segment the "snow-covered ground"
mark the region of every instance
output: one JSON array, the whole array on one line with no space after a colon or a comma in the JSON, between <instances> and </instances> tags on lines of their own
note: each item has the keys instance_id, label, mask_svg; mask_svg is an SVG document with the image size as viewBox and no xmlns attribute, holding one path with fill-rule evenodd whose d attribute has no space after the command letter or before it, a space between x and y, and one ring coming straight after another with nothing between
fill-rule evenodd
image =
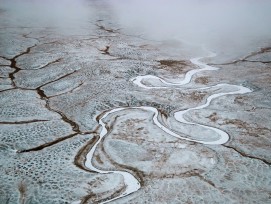
<instances>
[{"instance_id":1,"label":"snow-covered ground","mask_svg":"<svg viewBox=\"0 0 271 204\"><path fill-rule=\"evenodd\" d=\"M0 203L181 203L270 203L271 121L271 84L271 43L263 34L258 40L244 46L229 49L224 42L220 44L201 44L168 36L153 38L148 28L143 35L141 28L132 31L123 20L124 15L121 7L99 1L66 2L70 15L63 11L60 3L56 3L50 17L46 20L50 7L45 3L7 3L0 5L0 156ZM210 55L210 51L216 52L218 56ZM131 20L134 13L130 10ZM170 17L170 25L174 26Z\"/></svg>"}]
</instances>

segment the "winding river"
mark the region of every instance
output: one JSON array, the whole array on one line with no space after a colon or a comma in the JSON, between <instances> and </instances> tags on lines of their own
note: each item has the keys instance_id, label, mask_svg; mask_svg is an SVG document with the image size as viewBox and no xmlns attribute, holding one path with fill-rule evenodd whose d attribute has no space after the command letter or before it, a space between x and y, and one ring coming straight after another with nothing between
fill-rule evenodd
<instances>
[{"instance_id":1,"label":"winding river","mask_svg":"<svg viewBox=\"0 0 271 204\"><path fill-rule=\"evenodd\" d=\"M102 140L102 138L106 136L108 131L106 128L106 124L102 121L111 114L121 111L129 109L140 109L149 111L154 113L153 117L153 121L157 126L170 135L183 140L191 141L204 144L217 145L226 143L229 139L229 135L225 132L217 128L212 127L199 124L187 121L184 117L185 114L191 110L197 110L202 109L210 105L211 101L216 98L226 95L239 94L243 94L251 92L251 90L245 87L237 85L223 84L218 84L213 86L200 89L205 89L215 87L221 87L228 86L237 91L226 92L213 94L207 98L206 102L202 105L184 110L175 112L174 117L178 122L202 127L216 132L220 137L216 140L209 141L192 139L183 137L179 135L165 126L159 122L158 117L159 113L157 109L153 107L140 106L140 107L117 108L109 111L104 114L98 121L99 124L102 128L99 140L95 144L87 155L85 164L87 168L98 173L104 174L108 174L112 173L117 174L122 174L126 188L120 195L114 198L108 200L100 203L107 203L118 199L133 193L140 189L140 183L132 174L125 171L106 171L98 169L92 165L92 160L93 156L96 149L99 144ZM140 87L147 89L164 89L169 88L168 86L176 86L177 89L179 86L187 84L191 81L192 77L197 73L204 71L218 70L219 68L208 65L201 61L199 61L205 57L198 57L190 60L193 64L197 65L200 69L192 70L186 73L184 78L177 83L172 83L168 82L161 78L151 75L139 76L131 79L132 82ZM156 79L160 81L167 86L162 86L157 87L147 86L142 83L142 80L146 80L148 79ZM212 53L207 57L213 57L216 55Z\"/></svg>"}]
</instances>

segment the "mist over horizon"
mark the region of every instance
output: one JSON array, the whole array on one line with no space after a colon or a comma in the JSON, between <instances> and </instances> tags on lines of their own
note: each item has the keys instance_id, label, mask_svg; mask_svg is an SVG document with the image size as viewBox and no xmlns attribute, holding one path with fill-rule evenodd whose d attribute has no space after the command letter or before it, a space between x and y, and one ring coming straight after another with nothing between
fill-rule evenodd
<instances>
[{"instance_id":1,"label":"mist over horizon","mask_svg":"<svg viewBox=\"0 0 271 204\"><path fill-rule=\"evenodd\" d=\"M165 41L181 41L196 46L204 45L211 48L216 49L216 47L227 47L234 50L233 48L242 50L251 49L256 46L260 47L262 42L269 43L271 39L271 1L267 0L256 1L252 0L227 1L213 0L150 0L146 1L140 0L103 0L99 1L95 0L61 0L57 1L49 0L45 1L37 0L27 0L23 2L18 0L0 0L0 8L9 11L18 18L15 22L7 22L8 25L17 24L23 26L56 27L61 32L81 34L82 27L93 26L98 18L94 12L93 5L101 3L101 10L103 5L111 8L112 13L109 13L113 21L119 25L123 32L139 34L150 39Z\"/></svg>"},{"instance_id":2,"label":"mist over horizon","mask_svg":"<svg viewBox=\"0 0 271 204\"><path fill-rule=\"evenodd\" d=\"M231 0L229 1L207 0L203 1L197 0L149 0L148 2L141 0L114 0L109 2L113 8L119 20L120 24L132 32L142 33L152 39L159 40L178 40L196 45L206 45L213 48L220 47L235 46L235 49L247 49L255 44L260 46L261 42L266 40L270 42L271 38L271 1L265 0L260 1L246 0L235 1Z\"/></svg>"}]
</instances>

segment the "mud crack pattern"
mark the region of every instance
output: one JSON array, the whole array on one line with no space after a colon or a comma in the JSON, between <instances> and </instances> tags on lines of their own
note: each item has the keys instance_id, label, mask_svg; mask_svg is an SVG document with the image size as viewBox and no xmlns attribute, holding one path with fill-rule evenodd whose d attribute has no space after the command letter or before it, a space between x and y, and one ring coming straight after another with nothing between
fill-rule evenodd
<instances>
[{"instance_id":1,"label":"mud crack pattern","mask_svg":"<svg viewBox=\"0 0 271 204\"><path fill-rule=\"evenodd\" d=\"M62 34L57 27L45 27L29 24L24 26L13 23L14 16L1 10L0 35L0 167L0 203L172 203L268 203L270 199L270 146L270 109L270 45L266 44L266 47L231 62L215 63L216 57L198 46L199 55L195 50L191 51L184 42L166 42L150 40L139 34L128 34L117 24L115 19L103 4L96 1L90 4L94 14L80 29L80 33L67 32ZM198 58L194 56L206 56Z\"/></svg>"}]
</instances>

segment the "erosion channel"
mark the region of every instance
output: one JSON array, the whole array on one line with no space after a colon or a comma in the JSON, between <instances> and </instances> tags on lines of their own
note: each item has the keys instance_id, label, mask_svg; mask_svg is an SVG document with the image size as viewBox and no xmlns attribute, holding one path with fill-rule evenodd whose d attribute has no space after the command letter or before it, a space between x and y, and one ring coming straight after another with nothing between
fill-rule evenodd
<instances>
[{"instance_id":1,"label":"erosion channel","mask_svg":"<svg viewBox=\"0 0 271 204\"><path fill-rule=\"evenodd\" d=\"M208 97L205 104L195 107L180 111L176 111L174 115L175 118L178 122L198 126L209 129L219 134L220 137L216 140L212 141L208 141L208 137L206 140L199 140L186 138L179 135L172 130L167 127L158 120L159 111L153 107L143 107L145 106L137 107L121 108L117 108L103 112L102 117L98 117L98 122L102 129L99 135L99 138L86 157L86 161L85 166L91 170L103 174L108 174L112 173L117 174L121 174L124 178L124 182L126 187L125 191L118 196L106 201L101 203L107 203L123 197L133 193L140 189L140 182L131 174L127 172L123 171L108 171L100 170L93 166L92 161L93 156L98 144L103 141L102 138L106 136L108 131L106 125L102 120L110 116L110 114L122 111L129 109L141 109L149 111L154 113L153 120L154 124L170 135L177 138L204 144L209 144L218 145L226 143L229 139L229 135L225 132L217 128L202 125L188 121L184 118L184 114L188 113L191 110L197 110L202 109L206 107L210 104L212 100L221 96L235 94L244 94L252 91L248 88L238 85L222 84L218 84L210 87L200 89L206 89L214 87L229 86L234 90L228 92L222 93L214 94ZM139 76L131 80L135 84L143 88L152 89L157 89L168 88L166 87L149 87L144 85L141 81L142 79L146 80L150 78L159 80L163 83L167 85L173 86L177 88L181 88L181 86L189 83L194 75L199 72L209 70L216 70L220 69L206 64L200 61L203 57L195 58L189 60L201 69L192 70L186 73L184 79L177 83L172 83L168 82L161 78L154 76L150 75L144 76ZM215 57L215 54L213 54L209 57Z\"/></svg>"}]
</instances>

